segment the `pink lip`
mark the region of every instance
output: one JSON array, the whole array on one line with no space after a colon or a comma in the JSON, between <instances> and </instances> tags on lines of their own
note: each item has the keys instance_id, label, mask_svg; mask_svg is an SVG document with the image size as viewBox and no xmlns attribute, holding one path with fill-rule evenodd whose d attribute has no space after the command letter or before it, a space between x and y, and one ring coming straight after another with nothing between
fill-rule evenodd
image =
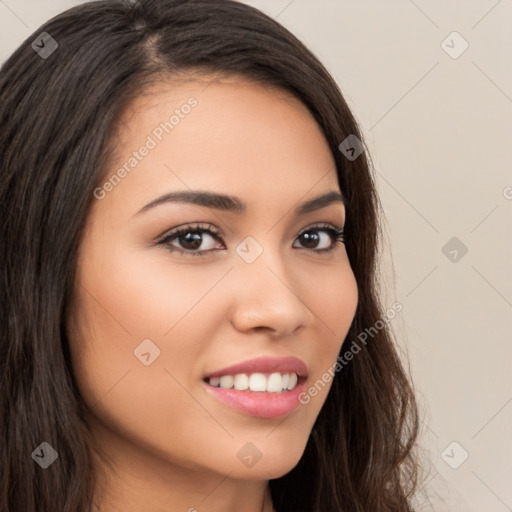
<instances>
[{"instance_id":1,"label":"pink lip","mask_svg":"<svg viewBox=\"0 0 512 512\"><path fill-rule=\"evenodd\" d=\"M242 373L250 374L253 373L264 373L264 374L276 372L282 373L289 373L294 372L300 377L307 377L307 366L303 361L295 357L284 357L280 358L260 357L232 365L208 374L204 378L219 377L226 375L234 375Z\"/></svg>"},{"instance_id":2,"label":"pink lip","mask_svg":"<svg viewBox=\"0 0 512 512\"><path fill-rule=\"evenodd\" d=\"M233 389L224 389L212 386L203 382L207 392L211 394L225 404L243 413L256 417L269 419L282 417L287 415L294 411L301 403L299 397L305 390L305 380L297 382L295 389L279 393L263 392L241 391Z\"/></svg>"}]
</instances>

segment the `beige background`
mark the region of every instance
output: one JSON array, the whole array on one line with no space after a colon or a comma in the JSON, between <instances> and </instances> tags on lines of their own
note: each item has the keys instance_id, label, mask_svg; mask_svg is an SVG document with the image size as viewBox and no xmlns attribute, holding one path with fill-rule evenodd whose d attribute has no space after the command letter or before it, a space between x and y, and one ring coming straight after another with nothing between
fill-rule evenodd
<instances>
[{"instance_id":1,"label":"beige background","mask_svg":"<svg viewBox=\"0 0 512 512\"><path fill-rule=\"evenodd\" d=\"M392 325L408 353L424 416L422 444L428 472L424 483L425 496L419 496L420 510L432 509L442 512L512 512L512 381L511 372L512 336L512 174L510 147L512 143L512 0L445 1L407 0L321 0L255 0L248 2L271 15L302 39L332 72L360 123L376 168L376 178L386 216L386 250L381 264L387 281L385 304L389 307L396 298L404 307ZM80 1L0 0L0 58L2 62L19 44L49 18ZM457 237L457 245L441 250L452 237ZM466 451L469 456L457 469L450 467L459 465ZM461 242L469 250L461 257ZM393 286L392 259L397 284ZM469 46L461 55L465 40Z\"/></svg>"}]
</instances>

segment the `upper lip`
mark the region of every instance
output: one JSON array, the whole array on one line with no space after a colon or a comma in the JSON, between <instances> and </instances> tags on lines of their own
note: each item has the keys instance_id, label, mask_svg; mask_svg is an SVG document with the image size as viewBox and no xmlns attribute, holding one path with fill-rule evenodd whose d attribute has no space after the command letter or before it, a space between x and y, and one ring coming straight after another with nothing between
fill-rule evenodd
<instances>
[{"instance_id":1,"label":"upper lip","mask_svg":"<svg viewBox=\"0 0 512 512\"><path fill-rule=\"evenodd\" d=\"M301 359L294 357L282 357L278 358L270 357L260 357L254 359L243 361L213 372L208 374L205 378L218 377L229 375L259 373L269 373L278 372L282 374L295 372L298 377L307 377L307 366Z\"/></svg>"}]
</instances>

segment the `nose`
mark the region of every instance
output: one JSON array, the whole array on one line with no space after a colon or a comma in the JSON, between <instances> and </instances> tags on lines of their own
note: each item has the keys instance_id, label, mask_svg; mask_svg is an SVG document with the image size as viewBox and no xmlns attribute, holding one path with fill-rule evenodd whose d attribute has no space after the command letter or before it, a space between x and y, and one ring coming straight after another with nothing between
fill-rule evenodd
<instances>
[{"instance_id":1,"label":"nose","mask_svg":"<svg viewBox=\"0 0 512 512\"><path fill-rule=\"evenodd\" d=\"M292 279L282 263L276 263L277 258L265 258L265 251L257 260L249 264L243 261L239 261L233 273L233 278L236 282L232 289L234 302L230 311L230 319L235 328L242 332L258 331L263 332L274 338L279 338L291 335L311 322L313 314L300 296L296 278ZM310 277L305 275L302 290L310 288Z\"/></svg>"}]
</instances>

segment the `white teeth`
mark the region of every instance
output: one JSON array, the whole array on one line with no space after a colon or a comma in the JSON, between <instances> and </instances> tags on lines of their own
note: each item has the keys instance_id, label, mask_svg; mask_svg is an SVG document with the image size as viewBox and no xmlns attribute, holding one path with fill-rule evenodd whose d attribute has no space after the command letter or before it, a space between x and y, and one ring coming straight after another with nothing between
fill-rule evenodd
<instances>
[{"instance_id":1,"label":"white teeth","mask_svg":"<svg viewBox=\"0 0 512 512\"><path fill-rule=\"evenodd\" d=\"M249 387L249 377L245 374L236 374L234 378L234 388L237 390L247 390Z\"/></svg>"},{"instance_id":2,"label":"white teeth","mask_svg":"<svg viewBox=\"0 0 512 512\"><path fill-rule=\"evenodd\" d=\"M289 380L287 385L287 389L290 390L291 390L296 386L298 379L297 375L295 373L291 373L289 376Z\"/></svg>"},{"instance_id":3,"label":"white teeth","mask_svg":"<svg viewBox=\"0 0 512 512\"><path fill-rule=\"evenodd\" d=\"M212 377L208 379L208 383L212 386L227 389L235 389L241 391L248 390L256 392L265 392L277 393L294 389L297 384L298 378L295 373L289 373L283 374L275 372L267 376L262 373L254 373L249 375L245 374L227 375L219 377Z\"/></svg>"},{"instance_id":4,"label":"white teeth","mask_svg":"<svg viewBox=\"0 0 512 512\"><path fill-rule=\"evenodd\" d=\"M264 374L260 373L254 373L250 375L249 380L249 389L252 391L266 391L267 384L267 380Z\"/></svg>"},{"instance_id":5,"label":"white teeth","mask_svg":"<svg viewBox=\"0 0 512 512\"><path fill-rule=\"evenodd\" d=\"M229 389L233 387L234 381L234 377L230 375L228 375L220 377L220 387L224 389Z\"/></svg>"},{"instance_id":6,"label":"white teeth","mask_svg":"<svg viewBox=\"0 0 512 512\"><path fill-rule=\"evenodd\" d=\"M210 386L211 385L217 387L220 385L220 377L213 377L209 379Z\"/></svg>"},{"instance_id":7,"label":"white teeth","mask_svg":"<svg viewBox=\"0 0 512 512\"><path fill-rule=\"evenodd\" d=\"M266 390L270 392L278 392L282 391L283 388L282 383L282 377L280 373L273 373L268 377L267 381L267 385Z\"/></svg>"}]
</instances>

